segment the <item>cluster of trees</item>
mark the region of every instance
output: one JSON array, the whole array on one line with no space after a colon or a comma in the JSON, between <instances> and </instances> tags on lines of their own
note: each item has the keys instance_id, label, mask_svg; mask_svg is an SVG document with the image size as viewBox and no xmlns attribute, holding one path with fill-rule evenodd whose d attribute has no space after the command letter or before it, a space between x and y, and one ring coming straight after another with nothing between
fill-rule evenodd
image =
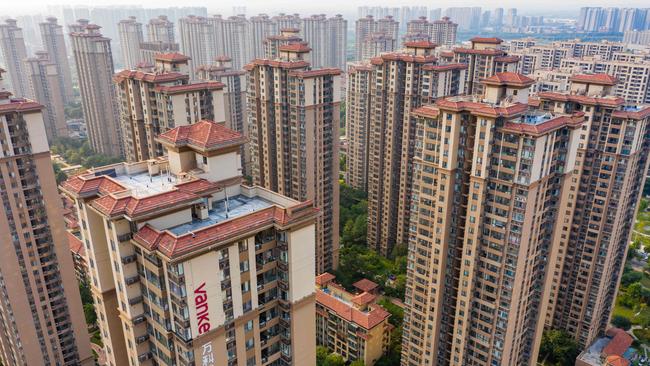
<instances>
[{"instance_id":1,"label":"cluster of trees","mask_svg":"<svg viewBox=\"0 0 650 366\"><path fill-rule=\"evenodd\" d=\"M579 355L580 351L578 343L570 334L563 330L554 330L553 329L544 331L542 337L539 355L539 359L544 365L553 366L573 365L577 356Z\"/></svg>"},{"instance_id":2,"label":"cluster of trees","mask_svg":"<svg viewBox=\"0 0 650 366\"><path fill-rule=\"evenodd\" d=\"M340 209L339 213L341 242L344 245L366 245L367 223L367 215L368 205L366 193L360 190L357 190L341 182L340 187Z\"/></svg>"},{"instance_id":3,"label":"cluster of trees","mask_svg":"<svg viewBox=\"0 0 650 366\"><path fill-rule=\"evenodd\" d=\"M61 137L54 140L50 148L52 153L60 155L70 164L76 165L78 164L88 168L112 164L122 161L119 157L113 157L95 153L90 146L89 142L84 139L78 139L67 137Z\"/></svg>"},{"instance_id":4,"label":"cluster of trees","mask_svg":"<svg viewBox=\"0 0 650 366\"><path fill-rule=\"evenodd\" d=\"M346 360L340 355L335 353L331 353L326 347L321 346L317 346L316 355L316 366L346 366ZM349 366L365 366L362 360L357 360L350 363Z\"/></svg>"},{"instance_id":5,"label":"cluster of trees","mask_svg":"<svg viewBox=\"0 0 650 366\"><path fill-rule=\"evenodd\" d=\"M95 310L92 296L90 287L86 281L79 281L79 289L85 317L87 325L92 326L96 326L97 316Z\"/></svg>"}]
</instances>

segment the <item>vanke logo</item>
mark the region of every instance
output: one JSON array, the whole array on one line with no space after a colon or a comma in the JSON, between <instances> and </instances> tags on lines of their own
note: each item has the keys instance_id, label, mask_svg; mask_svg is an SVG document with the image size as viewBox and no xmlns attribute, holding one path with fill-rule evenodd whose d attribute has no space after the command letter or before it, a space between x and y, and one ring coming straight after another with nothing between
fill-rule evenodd
<instances>
[{"instance_id":1,"label":"vanke logo","mask_svg":"<svg viewBox=\"0 0 650 366\"><path fill-rule=\"evenodd\" d=\"M209 317L207 297L207 293L205 289L205 282L194 290L195 298L195 304L196 310L199 335L203 334L210 331L211 327Z\"/></svg>"}]
</instances>

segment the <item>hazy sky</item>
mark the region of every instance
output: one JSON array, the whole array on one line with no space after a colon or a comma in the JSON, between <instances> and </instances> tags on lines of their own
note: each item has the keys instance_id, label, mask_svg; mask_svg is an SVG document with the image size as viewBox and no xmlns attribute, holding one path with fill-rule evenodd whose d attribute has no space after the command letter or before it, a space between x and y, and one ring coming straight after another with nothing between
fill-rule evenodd
<instances>
[{"instance_id":1,"label":"hazy sky","mask_svg":"<svg viewBox=\"0 0 650 366\"><path fill-rule=\"evenodd\" d=\"M356 7L363 5L384 6L422 5L430 8L458 6L480 6L485 8L504 7L517 7L522 11L546 12L551 13L557 11L573 10L583 6L636 7L650 7L650 2L646 0L574 0L570 1L562 0L456 0L452 1L392 0L379 1L375 0L337 0L315 1L277 0L185 0L181 1L175 0L95 0L87 1L37 0L0 0L0 15L18 15L33 12L43 12L47 4L93 5L97 6L114 5L141 5L145 7L185 6L194 5L207 6L209 13L217 13L230 14L234 5L246 6L248 15L260 12L274 13L281 12L320 12L331 14L338 12L351 14L356 11Z\"/></svg>"}]
</instances>

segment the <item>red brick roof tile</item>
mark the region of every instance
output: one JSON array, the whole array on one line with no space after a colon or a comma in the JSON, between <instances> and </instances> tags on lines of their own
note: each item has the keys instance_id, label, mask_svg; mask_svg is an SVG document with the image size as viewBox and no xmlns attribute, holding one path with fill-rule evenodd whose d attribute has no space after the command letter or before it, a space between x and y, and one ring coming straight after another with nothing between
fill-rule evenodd
<instances>
[{"instance_id":1,"label":"red brick roof tile","mask_svg":"<svg viewBox=\"0 0 650 366\"><path fill-rule=\"evenodd\" d=\"M240 133L226 127L224 124L206 120L202 120L190 125L180 126L170 130L158 136L157 140L162 143L171 144L175 146L190 146L205 150L211 150L240 145L246 143L246 138Z\"/></svg>"},{"instance_id":2,"label":"red brick roof tile","mask_svg":"<svg viewBox=\"0 0 650 366\"><path fill-rule=\"evenodd\" d=\"M281 45L278 47L279 51L292 52L306 53L311 51L311 48L306 44L308 43L300 42L295 42L297 43L292 43Z\"/></svg>"},{"instance_id":3,"label":"red brick roof tile","mask_svg":"<svg viewBox=\"0 0 650 366\"><path fill-rule=\"evenodd\" d=\"M168 53L157 53L153 56L155 60L170 61L187 61L192 59L190 57L180 53L176 52L172 52Z\"/></svg>"},{"instance_id":4,"label":"red brick roof tile","mask_svg":"<svg viewBox=\"0 0 650 366\"><path fill-rule=\"evenodd\" d=\"M602 355L607 356L615 355L622 356L632 344L633 338L627 333L623 330L618 328L610 328L606 333L607 336L612 338L608 344L604 347L602 351Z\"/></svg>"},{"instance_id":5,"label":"red brick roof tile","mask_svg":"<svg viewBox=\"0 0 650 366\"><path fill-rule=\"evenodd\" d=\"M582 95L572 94L553 92L539 92L538 97L543 100L546 99L550 100L559 101L571 102L590 105L600 105L610 107L619 107L625 103L624 99L619 97L597 97Z\"/></svg>"},{"instance_id":6,"label":"red brick roof tile","mask_svg":"<svg viewBox=\"0 0 650 366\"><path fill-rule=\"evenodd\" d=\"M361 291L366 292L371 292L377 288L378 284L370 280L364 278L360 280L354 283L353 282L353 286Z\"/></svg>"},{"instance_id":7,"label":"red brick roof tile","mask_svg":"<svg viewBox=\"0 0 650 366\"><path fill-rule=\"evenodd\" d=\"M317 285L321 286L325 285L335 279L336 276L330 273L326 272L325 272L321 274L317 276L316 275L315 281Z\"/></svg>"},{"instance_id":8,"label":"red brick roof tile","mask_svg":"<svg viewBox=\"0 0 650 366\"><path fill-rule=\"evenodd\" d=\"M378 305L373 306L371 310L367 312L363 312L348 304L318 289L316 291L316 302L325 307L331 310L340 317L350 322L352 322L368 330L373 328L387 319L391 314Z\"/></svg>"},{"instance_id":9,"label":"red brick roof tile","mask_svg":"<svg viewBox=\"0 0 650 366\"><path fill-rule=\"evenodd\" d=\"M575 82L581 82L600 85L608 85L612 86L619 82L617 78L608 74L602 73L596 74L579 74L573 75L570 79L570 81Z\"/></svg>"},{"instance_id":10,"label":"red brick roof tile","mask_svg":"<svg viewBox=\"0 0 650 366\"><path fill-rule=\"evenodd\" d=\"M415 41L405 42L404 45L406 47L419 48L423 48L432 49L438 46L434 43L426 40L421 40L419 41Z\"/></svg>"},{"instance_id":11,"label":"red brick roof tile","mask_svg":"<svg viewBox=\"0 0 650 366\"><path fill-rule=\"evenodd\" d=\"M66 232L67 234L67 239L70 251L75 254L85 257L85 248L82 241L76 236L70 232Z\"/></svg>"},{"instance_id":12,"label":"red brick roof tile","mask_svg":"<svg viewBox=\"0 0 650 366\"><path fill-rule=\"evenodd\" d=\"M495 37L474 37L470 39L470 42L475 43L481 43L496 44L500 44L504 41L502 39Z\"/></svg>"},{"instance_id":13,"label":"red brick roof tile","mask_svg":"<svg viewBox=\"0 0 650 366\"><path fill-rule=\"evenodd\" d=\"M501 73L497 73L491 77L485 78L481 81L485 84L492 85L506 85L519 86L526 87L534 84L534 80L522 74L511 72L505 72Z\"/></svg>"}]
</instances>

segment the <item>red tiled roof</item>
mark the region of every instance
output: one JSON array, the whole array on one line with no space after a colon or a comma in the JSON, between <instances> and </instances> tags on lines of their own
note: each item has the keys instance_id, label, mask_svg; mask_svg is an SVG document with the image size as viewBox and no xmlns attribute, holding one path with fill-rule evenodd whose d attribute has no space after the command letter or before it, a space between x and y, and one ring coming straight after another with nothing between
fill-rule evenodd
<instances>
[{"instance_id":1,"label":"red tiled roof","mask_svg":"<svg viewBox=\"0 0 650 366\"><path fill-rule=\"evenodd\" d=\"M606 366L629 366L630 362L626 359L620 356L616 355L611 355L613 356L608 356L606 359Z\"/></svg>"},{"instance_id":2,"label":"red tiled roof","mask_svg":"<svg viewBox=\"0 0 650 366\"><path fill-rule=\"evenodd\" d=\"M423 70L442 71L459 70L463 69L467 69L467 64L459 63L452 63L454 64L436 65L427 65L423 66Z\"/></svg>"},{"instance_id":3,"label":"red tiled roof","mask_svg":"<svg viewBox=\"0 0 650 366\"><path fill-rule=\"evenodd\" d=\"M361 305L366 305L371 303L375 300L377 296L367 292L362 292L362 293L352 298L351 300L354 304Z\"/></svg>"},{"instance_id":4,"label":"red tiled roof","mask_svg":"<svg viewBox=\"0 0 650 366\"><path fill-rule=\"evenodd\" d=\"M161 83L174 81L179 80L186 80L190 78L186 75L181 73L175 72L156 73L152 73L135 70L122 70L114 75L113 79L117 82L120 82L127 79L132 79L139 80L152 83Z\"/></svg>"},{"instance_id":5,"label":"red tiled roof","mask_svg":"<svg viewBox=\"0 0 650 366\"><path fill-rule=\"evenodd\" d=\"M326 284L335 279L336 276L330 273L326 272L325 272L321 274L317 276L316 275L315 281L317 285L322 286Z\"/></svg>"},{"instance_id":6,"label":"red tiled roof","mask_svg":"<svg viewBox=\"0 0 650 366\"><path fill-rule=\"evenodd\" d=\"M431 118L435 118L438 117L439 113L439 109L436 107L432 105L426 105L416 109L412 112L414 115Z\"/></svg>"},{"instance_id":7,"label":"red tiled roof","mask_svg":"<svg viewBox=\"0 0 650 366\"><path fill-rule=\"evenodd\" d=\"M632 119L639 120L644 119L650 116L650 106L644 108L637 111L621 110L617 110L613 111L612 116L613 117L628 119Z\"/></svg>"},{"instance_id":8,"label":"red tiled roof","mask_svg":"<svg viewBox=\"0 0 650 366\"><path fill-rule=\"evenodd\" d=\"M90 176L78 175L68 179L61 184L61 188L64 190L79 196L91 195L95 195L99 193L106 194L117 192L124 191L126 188L113 180L106 176Z\"/></svg>"},{"instance_id":9,"label":"red tiled roof","mask_svg":"<svg viewBox=\"0 0 650 366\"><path fill-rule=\"evenodd\" d=\"M244 70L252 70L256 66L267 66L284 68L289 69L296 69L305 68L309 66L309 62L303 60L295 61L285 61L265 59L255 59L248 64L244 66Z\"/></svg>"},{"instance_id":10,"label":"red tiled roof","mask_svg":"<svg viewBox=\"0 0 650 366\"><path fill-rule=\"evenodd\" d=\"M575 82L581 82L594 84L601 85L611 85L611 86L615 85L618 81L616 77L603 73L599 73L597 74L579 74L573 75L570 79L570 81Z\"/></svg>"},{"instance_id":11,"label":"red tiled roof","mask_svg":"<svg viewBox=\"0 0 650 366\"><path fill-rule=\"evenodd\" d=\"M452 51L442 51L444 52L440 52L440 56L443 57L452 57L454 56L454 52Z\"/></svg>"},{"instance_id":12,"label":"red tiled roof","mask_svg":"<svg viewBox=\"0 0 650 366\"><path fill-rule=\"evenodd\" d=\"M500 44L504 41L502 39L495 37L474 37L470 39L470 42L475 43L481 43L496 44Z\"/></svg>"},{"instance_id":13,"label":"red tiled roof","mask_svg":"<svg viewBox=\"0 0 650 366\"><path fill-rule=\"evenodd\" d=\"M503 128L516 133L522 133L535 135L544 134L557 129L567 126L580 126L584 121L584 113L580 112L572 116L560 116L536 125L512 122L506 122Z\"/></svg>"},{"instance_id":14,"label":"red tiled roof","mask_svg":"<svg viewBox=\"0 0 650 366\"><path fill-rule=\"evenodd\" d=\"M426 40L421 40L419 41L415 41L405 42L404 45L405 47L422 48L432 49L438 46L434 43Z\"/></svg>"},{"instance_id":15,"label":"red tiled roof","mask_svg":"<svg viewBox=\"0 0 650 366\"><path fill-rule=\"evenodd\" d=\"M159 142L171 144L178 146L190 146L205 150L210 150L240 145L246 143L246 138L240 133L226 127L224 124L206 120L202 120L194 124L176 127L160 135L156 138Z\"/></svg>"},{"instance_id":16,"label":"red tiled roof","mask_svg":"<svg viewBox=\"0 0 650 366\"><path fill-rule=\"evenodd\" d=\"M602 351L602 355L607 356L615 355L622 356L632 344L633 338L627 333L623 330L618 328L611 328L606 331L606 335L612 338L608 344L604 347Z\"/></svg>"},{"instance_id":17,"label":"red tiled roof","mask_svg":"<svg viewBox=\"0 0 650 366\"><path fill-rule=\"evenodd\" d=\"M311 51L311 49L306 43L302 42L298 42L296 43L292 43L281 45L278 47L279 51L298 52L303 53Z\"/></svg>"},{"instance_id":18,"label":"red tiled roof","mask_svg":"<svg viewBox=\"0 0 650 366\"><path fill-rule=\"evenodd\" d=\"M18 99L13 99L8 103L4 104L0 104L0 113L17 112L25 113L26 112L40 111L43 107L42 105L34 101L26 99L16 98Z\"/></svg>"},{"instance_id":19,"label":"red tiled roof","mask_svg":"<svg viewBox=\"0 0 650 366\"><path fill-rule=\"evenodd\" d=\"M453 51L455 53L463 53L474 54L490 56L500 56L505 55L505 52L501 50L495 49L477 49L465 48L459 47L461 48L454 48Z\"/></svg>"},{"instance_id":20,"label":"red tiled roof","mask_svg":"<svg viewBox=\"0 0 650 366\"><path fill-rule=\"evenodd\" d=\"M539 92L537 96L541 99L545 99L557 101L573 102L576 103L592 105L601 105L609 107L619 107L625 103L624 99L619 97L613 98L595 97L582 95L561 93L553 92Z\"/></svg>"},{"instance_id":21,"label":"red tiled roof","mask_svg":"<svg viewBox=\"0 0 650 366\"><path fill-rule=\"evenodd\" d=\"M507 85L527 87L534 84L534 80L528 77L518 73L510 72L505 72L501 73L497 73L494 75L484 79L481 81L485 84L494 85Z\"/></svg>"},{"instance_id":22,"label":"red tiled roof","mask_svg":"<svg viewBox=\"0 0 650 366\"><path fill-rule=\"evenodd\" d=\"M153 56L155 60L170 61L186 61L191 60L191 58L187 56L177 52L173 52L169 53L157 53Z\"/></svg>"},{"instance_id":23,"label":"red tiled roof","mask_svg":"<svg viewBox=\"0 0 650 366\"><path fill-rule=\"evenodd\" d=\"M378 284L370 280L364 278L360 280L354 283L353 282L353 286L361 291L366 292L371 292L377 288Z\"/></svg>"},{"instance_id":24,"label":"red tiled roof","mask_svg":"<svg viewBox=\"0 0 650 366\"><path fill-rule=\"evenodd\" d=\"M523 103L517 103L507 106L493 106L489 104L471 101L459 100L461 101L456 101L450 98L446 98L442 99L438 99L435 104L439 108L457 111L466 110L475 114L493 117L511 117L523 113L528 109L528 105Z\"/></svg>"},{"instance_id":25,"label":"red tiled roof","mask_svg":"<svg viewBox=\"0 0 650 366\"><path fill-rule=\"evenodd\" d=\"M70 251L75 254L85 257L85 248L82 241L76 236L70 232L66 232L67 234L67 239Z\"/></svg>"},{"instance_id":26,"label":"red tiled roof","mask_svg":"<svg viewBox=\"0 0 650 366\"><path fill-rule=\"evenodd\" d=\"M494 59L496 63L497 62L511 63L518 62L520 58L518 56L514 56L514 55L512 56L503 56L497 57Z\"/></svg>"},{"instance_id":27,"label":"red tiled roof","mask_svg":"<svg viewBox=\"0 0 650 366\"><path fill-rule=\"evenodd\" d=\"M241 216L206 227L194 232L190 232L177 236L166 230L161 232L148 225L143 226L136 234L133 240L140 245L151 251L156 250L171 259L217 244L225 242L245 233L260 229L273 224L284 226L304 218L313 218L317 212L310 200L288 208L281 208L277 206L273 206L245 215Z\"/></svg>"},{"instance_id":28,"label":"red tiled roof","mask_svg":"<svg viewBox=\"0 0 650 366\"><path fill-rule=\"evenodd\" d=\"M340 75L342 72L342 70L335 68L322 68L324 69L304 70L296 70L289 73L290 76L296 76L304 78L317 77L321 76L334 75Z\"/></svg>"},{"instance_id":29,"label":"red tiled roof","mask_svg":"<svg viewBox=\"0 0 650 366\"><path fill-rule=\"evenodd\" d=\"M352 322L368 330L373 328L388 318L391 314L379 306L374 306L369 312L363 312L318 289L316 291L316 301L323 306L328 308L347 321Z\"/></svg>"},{"instance_id":30,"label":"red tiled roof","mask_svg":"<svg viewBox=\"0 0 650 366\"><path fill-rule=\"evenodd\" d=\"M370 62L374 65L381 65L385 61L398 61L420 63L432 63L436 61L436 57L432 55L423 56L421 55L416 56L412 54L404 53L395 52L391 53L386 53L381 55L377 57L371 58Z\"/></svg>"},{"instance_id":31,"label":"red tiled roof","mask_svg":"<svg viewBox=\"0 0 650 366\"><path fill-rule=\"evenodd\" d=\"M217 81L206 81L204 82L181 85L157 85L155 88L156 91L164 92L168 94L182 93L203 90L219 90L224 88L225 84Z\"/></svg>"}]
</instances>

